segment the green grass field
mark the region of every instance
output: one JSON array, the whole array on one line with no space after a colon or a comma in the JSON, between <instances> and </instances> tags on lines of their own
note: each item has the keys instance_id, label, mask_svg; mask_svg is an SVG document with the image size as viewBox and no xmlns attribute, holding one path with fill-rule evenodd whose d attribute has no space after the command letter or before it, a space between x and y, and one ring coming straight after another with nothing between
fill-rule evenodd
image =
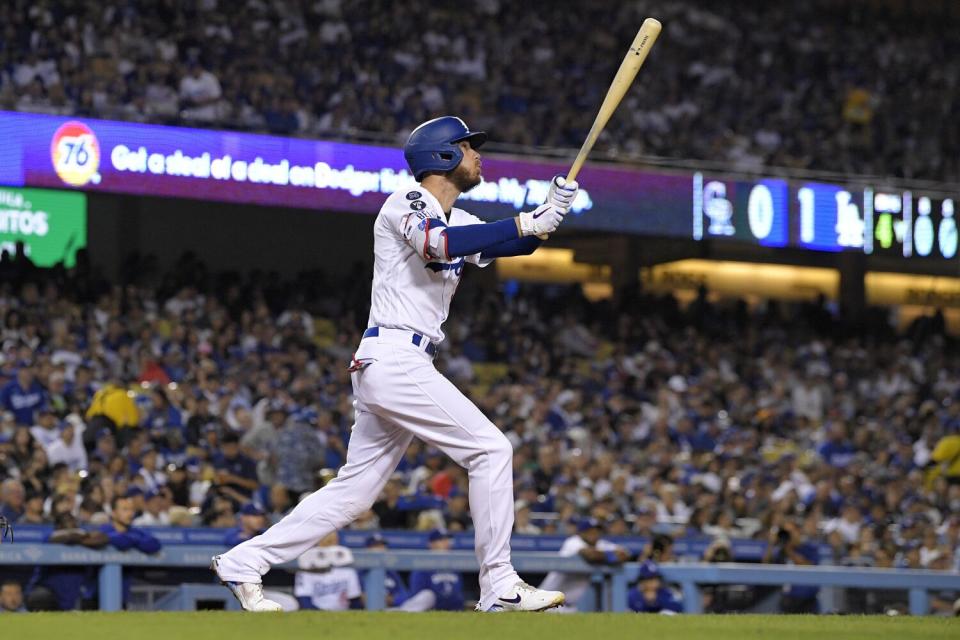
<instances>
[{"instance_id":1,"label":"green grass field","mask_svg":"<svg viewBox=\"0 0 960 640\"><path fill-rule=\"evenodd\" d=\"M630 614L580 614L576 615L436 613L413 614L352 612L338 613L251 614L218 612L177 613L76 613L5 615L0 618L0 637L21 640L45 639L150 640L208 640L252 638L259 640L327 639L334 640L441 640L489 640L558 640L569 638L596 640L642 639L659 640L744 640L756 639L789 640L795 639L898 640L960 638L960 620L944 618L825 616L642 616Z\"/></svg>"}]
</instances>

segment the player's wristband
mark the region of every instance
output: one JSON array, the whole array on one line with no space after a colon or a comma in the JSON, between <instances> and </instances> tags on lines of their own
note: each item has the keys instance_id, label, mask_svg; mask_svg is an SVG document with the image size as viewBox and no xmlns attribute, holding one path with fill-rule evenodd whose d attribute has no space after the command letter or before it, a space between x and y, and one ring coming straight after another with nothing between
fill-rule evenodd
<instances>
[{"instance_id":1,"label":"player's wristband","mask_svg":"<svg viewBox=\"0 0 960 640\"><path fill-rule=\"evenodd\" d=\"M487 224L478 224L458 226L448 226L443 232L446 239L446 252L448 258L467 256L482 252L489 247L518 238L518 233L515 221L511 218Z\"/></svg>"},{"instance_id":2,"label":"player's wristband","mask_svg":"<svg viewBox=\"0 0 960 640\"><path fill-rule=\"evenodd\" d=\"M607 551L603 553L608 564L619 564L619 558L614 551Z\"/></svg>"}]
</instances>

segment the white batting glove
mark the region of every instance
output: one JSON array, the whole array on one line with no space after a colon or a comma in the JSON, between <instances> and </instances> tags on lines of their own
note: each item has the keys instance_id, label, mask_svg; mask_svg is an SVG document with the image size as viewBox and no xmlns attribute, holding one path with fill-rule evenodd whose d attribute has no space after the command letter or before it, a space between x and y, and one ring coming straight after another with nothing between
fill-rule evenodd
<instances>
[{"instance_id":1,"label":"white batting glove","mask_svg":"<svg viewBox=\"0 0 960 640\"><path fill-rule=\"evenodd\" d=\"M551 185L545 203L552 205L568 213L577 195L579 187L578 183L574 180L567 183L565 177L558 175L551 180Z\"/></svg>"},{"instance_id":2,"label":"white batting glove","mask_svg":"<svg viewBox=\"0 0 960 640\"><path fill-rule=\"evenodd\" d=\"M532 212L521 212L518 217L520 222L521 235L526 236L539 235L552 233L558 228L567 211L558 208L550 204L545 204L540 206Z\"/></svg>"}]
</instances>

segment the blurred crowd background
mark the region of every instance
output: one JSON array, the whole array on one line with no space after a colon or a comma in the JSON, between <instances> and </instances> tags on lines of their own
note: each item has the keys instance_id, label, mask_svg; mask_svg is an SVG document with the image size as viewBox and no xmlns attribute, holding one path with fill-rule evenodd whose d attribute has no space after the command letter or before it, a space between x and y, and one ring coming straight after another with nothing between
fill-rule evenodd
<instances>
[{"instance_id":1,"label":"blurred crowd background","mask_svg":"<svg viewBox=\"0 0 960 640\"><path fill-rule=\"evenodd\" d=\"M607 535L669 535L829 545L830 553L817 562L867 566L960 569L960 378L956 340L946 335L936 315L920 319L898 336L877 312L866 327L850 328L822 304L782 305L711 304L704 294L684 309L671 297L625 296L617 302L588 302L575 288L502 286L494 292L466 289L456 300L438 365L501 427L515 446L517 533L574 533L581 518L597 518ZM107 523L113 496L134 496L139 515L134 524L236 528L246 505L266 515L247 536L285 514L301 495L323 485L342 463L353 415L347 363L364 327L370 278L355 276L336 282L314 271L287 282L272 273L212 274L189 253L174 272L158 273L147 258L131 258L126 283L99 282L82 255L75 270L29 270L0 284L0 405L0 512L15 524L51 523L67 511L81 523ZM441 453L414 443L374 508L352 526L362 529L471 530L464 472Z\"/></svg>"},{"instance_id":2,"label":"blurred crowd background","mask_svg":"<svg viewBox=\"0 0 960 640\"><path fill-rule=\"evenodd\" d=\"M960 179L960 126L950 115L959 111L960 41L943 35L957 30L960 16L945 3L899 3L859 0L782 3L748 0L732 4L650 0L539 4L481 0L468 5L376 0L178 1L9 0L0 9L0 107L14 110L313 136L400 139L438 110L460 114L475 128L491 131L496 142L517 147L578 147L639 23L648 15L658 16L666 27L640 82L645 90L631 92L601 138L596 150L618 157L661 157L715 161L743 169L772 166L949 181Z\"/></svg>"}]
</instances>

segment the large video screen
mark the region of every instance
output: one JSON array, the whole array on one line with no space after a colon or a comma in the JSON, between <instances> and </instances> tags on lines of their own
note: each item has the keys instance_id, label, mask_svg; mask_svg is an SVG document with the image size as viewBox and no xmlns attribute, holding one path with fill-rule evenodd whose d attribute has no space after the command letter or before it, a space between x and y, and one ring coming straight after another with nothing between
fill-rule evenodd
<instances>
[{"instance_id":1,"label":"large video screen","mask_svg":"<svg viewBox=\"0 0 960 640\"><path fill-rule=\"evenodd\" d=\"M415 186L399 148L119 122L0 112L0 184L160 196L375 214L389 192ZM876 184L838 184L767 177L745 180L697 172L666 171L589 163L578 176L582 186L567 226L609 232L743 242L772 247L790 247L819 251L852 251L909 258L953 259L957 256L958 236L954 207L956 184L929 193L892 189ZM487 154L484 159L484 182L461 198L459 205L487 220L512 216L543 203L552 176L566 173L568 163Z\"/></svg>"},{"instance_id":2,"label":"large video screen","mask_svg":"<svg viewBox=\"0 0 960 640\"><path fill-rule=\"evenodd\" d=\"M78 120L44 115L0 112L0 134L6 142L0 148L0 184L49 187L247 203L335 211L349 211L376 214L387 194L416 185L399 148L86 119ZM618 231L626 229L680 236L689 232L689 206L675 196L688 191L687 179L680 175L640 172L630 168L593 166L583 170L581 181L585 185L574 204L572 225ZM561 163L495 158L484 158L485 182L461 198L461 206L486 219L505 218L543 203L552 176L567 171Z\"/></svg>"}]
</instances>

